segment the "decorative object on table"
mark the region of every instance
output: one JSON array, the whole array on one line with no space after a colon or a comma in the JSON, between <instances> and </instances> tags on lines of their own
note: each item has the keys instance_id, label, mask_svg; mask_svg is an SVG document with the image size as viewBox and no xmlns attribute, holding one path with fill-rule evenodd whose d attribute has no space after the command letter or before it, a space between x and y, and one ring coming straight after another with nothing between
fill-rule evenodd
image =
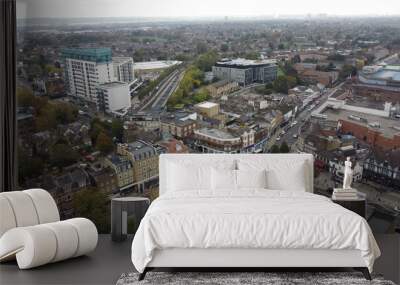
<instances>
[{"instance_id":1,"label":"decorative object on table","mask_svg":"<svg viewBox=\"0 0 400 285\"><path fill-rule=\"evenodd\" d=\"M349 156L347 158L344 164L345 164L344 172L343 187L344 190L348 190L352 189L351 186L351 185L353 181L353 176L352 163Z\"/></svg>"},{"instance_id":2,"label":"decorative object on table","mask_svg":"<svg viewBox=\"0 0 400 285\"><path fill-rule=\"evenodd\" d=\"M150 204L150 199L143 197L123 197L119 198L113 198L111 204L111 233L112 241L122 241L126 240L128 232L128 217L133 216L135 223L135 231L146 212Z\"/></svg>"},{"instance_id":3,"label":"decorative object on table","mask_svg":"<svg viewBox=\"0 0 400 285\"><path fill-rule=\"evenodd\" d=\"M349 189L335 188L332 195L332 199L335 200L356 200L360 198L361 196L361 194L355 189Z\"/></svg>"},{"instance_id":4,"label":"decorative object on table","mask_svg":"<svg viewBox=\"0 0 400 285\"><path fill-rule=\"evenodd\" d=\"M42 189L29 189L31 190L6 192L0 193L0 215L1 219L0 228L0 261L6 261L16 259L20 269L27 269L87 254L96 248L98 239L98 235L96 227L90 220L83 218L77 218L61 221L56 203L50 194L46 191Z\"/></svg>"},{"instance_id":5,"label":"decorative object on table","mask_svg":"<svg viewBox=\"0 0 400 285\"><path fill-rule=\"evenodd\" d=\"M396 285L392 281L384 280L382 276L374 275L372 281L365 280L360 272L150 272L147 278L138 282L138 273L133 273L123 274L115 285L135 285L156 284L160 285L191 284L195 282L197 284L210 284L217 285L238 284L242 285L261 284L269 285L284 284L292 285L303 284L321 284L332 285L337 284L368 285L372 284L377 285Z\"/></svg>"}]
</instances>

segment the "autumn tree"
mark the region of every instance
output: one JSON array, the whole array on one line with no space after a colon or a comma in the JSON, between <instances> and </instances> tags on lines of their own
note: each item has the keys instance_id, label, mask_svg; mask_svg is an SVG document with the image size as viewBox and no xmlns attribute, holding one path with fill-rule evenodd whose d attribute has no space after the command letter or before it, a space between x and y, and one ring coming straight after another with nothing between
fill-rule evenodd
<instances>
[{"instance_id":1,"label":"autumn tree","mask_svg":"<svg viewBox=\"0 0 400 285\"><path fill-rule=\"evenodd\" d=\"M96 148L103 153L106 154L112 151L114 147L114 145L112 140L106 133L102 132L101 131L97 137L96 144Z\"/></svg>"},{"instance_id":2,"label":"autumn tree","mask_svg":"<svg viewBox=\"0 0 400 285\"><path fill-rule=\"evenodd\" d=\"M59 168L65 167L77 162L79 158L79 157L78 153L71 148L72 147L67 144L58 143L51 147L50 152L50 164Z\"/></svg>"},{"instance_id":3,"label":"autumn tree","mask_svg":"<svg viewBox=\"0 0 400 285\"><path fill-rule=\"evenodd\" d=\"M94 188L88 188L90 189L83 190L76 193L73 198L73 204L75 212L75 216L83 217L88 219L92 221L96 226L99 233L103 233L107 234L110 233L110 201L106 194Z\"/></svg>"}]
</instances>

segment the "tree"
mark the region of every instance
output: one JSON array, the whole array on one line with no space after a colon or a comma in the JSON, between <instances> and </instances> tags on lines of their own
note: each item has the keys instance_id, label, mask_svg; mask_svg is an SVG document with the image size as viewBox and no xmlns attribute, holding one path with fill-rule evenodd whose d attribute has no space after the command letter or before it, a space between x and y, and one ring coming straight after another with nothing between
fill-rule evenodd
<instances>
[{"instance_id":1,"label":"tree","mask_svg":"<svg viewBox=\"0 0 400 285\"><path fill-rule=\"evenodd\" d=\"M24 163L18 163L18 178L20 183L22 183L27 179L35 177L41 175L44 170L44 164L41 158L35 156L33 157L29 156L24 150L20 149L18 151L18 161L22 162Z\"/></svg>"},{"instance_id":2,"label":"tree","mask_svg":"<svg viewBox=\"0 0 400 285\"><path fill-rule=\"evenodd\" d=\"M217 61L218 57L217 53L214 51L210 51L206 53L200 55L197 60L196 60L194 65L202 71L204 72L207 71L211 71L212 67L215 63Z\"/></svg>"},{"instance_id":3,"label":"tree","mask_svg":"<svg viewBox=\"0 0 400 285\"><path fill-rule=\"evenodd\" d=\"M35 98L32 92L33 91L29 89L24 87L18 87L17 90L17 98L18 106L21 107L29 107L33 106Z\"/></svg>"},{"instance_id":4,"label":"tree","mask_svg":"<svg viewBox=\"0 0 400 285\"><path fill-rule=\"evenodd\" d=\"M202 54L207 52L208 48L207 44L204 42L198 42L196 45L196 50L198 54Z\"/></svg>"},{"instance_id":5,"label":"tree","mask_svg":"<svg viewBox=\"0 0 400 285\"><path fill-rule=\"evenodd\" d=\"M280 149L278 145L276 144L275 144L271 147L270 152L271 153L279 153L280 151Z\"/></svg>"},{"instance_id":6,"label":"tree","mask_svg":"<svg viewBox=\"0 0 400 285\"><path fill-rule=\"evenodd\" d=\"M285 141L280 145L279 152L282 153L289 153L290 151L290 149L287 143Z\"/></svg>"},{"instance_id":7,"label":"tree","mask_svg":"<svg viewBox=\"0 0 400 285\"><path fill-rule=\"evenodd\" d=\"M111 131L112 137L116 137L119 142L122 142L124 129L123 127L123 123L122 121L118 119L114 119L112 122L111 127Z\"/></svg>"},{"instance_id":8,"label":"tree","mask_svg":"<svg viewBox=\"0 0 400 285\"><path fill-rule=\"evenodd\" d=\"M96 226L99 233L110 233L110 208L109 204L110 202L106 194L93 188L88 189L76 192L73 198L73 204L76 216L83 217L91 220Z\"/></svg>"},{"instance_id":9,"label":"tree","mask_svg":"<svg viewBox=\"0 0 400 285\"><path fill-rule=\"evenodd\" d=\"M114 147L112 139L105 133L101 131L97 137L96 144L96 148L104 154L106 154L112 151Z\"/></svg>"},{"instance_id":10,"label":"tree","mask_svg":"<svg viewBox=\"0 0 400 285\"><path fill-rule=\"evenodd\" d=\"M196 92L193 99L196 103L200 103L205 101L209 99L211 97L208 90L204 88L202 88Z\"/></svg>"},{"instance_id":11,"label":"tree","mask_svg":"<svg viewBox=\"0 0 400 285\"><path fill-rule=\"evenodd\" d=\"M67 166L68 166L78 161L79 156L69 145L59 143L61 144L56 144L50 148L50 161L51 165L61 168Z\"/></svg>"},{"instance_id":12,"label":"tree","mask_svg":"<svg viewBox=\"0 0 400 285\"><path fill-rule=\"evenodd\" d=\"M339 77L342 79L344 79L350 76L355 76L357 73L357 68L351 65L345 64L342 68L339 73Z\"/></svg>"},{"instance_id":13,"label":"tree","mask_svg":"<svg viewBox=\"0 0 400 285\"><path fill-rule=\"evenodd\" d=\"M297 84L297 80L295 77L291 76L287 76L281 75L273 82L273 87L276 92L278 92L288 94L288 90L296 86Z\"/></svg>"},{"instance_id":14,"label":"tree","mask_svg":"<svg viewBox=\"0 0 400 285\"><path fill-rule=\"evenodd\" d=\"M229 49L229 45L225 43L223 45L222 43L220 50L223 52L227 52Z\"/></svg>"}]
</instances>

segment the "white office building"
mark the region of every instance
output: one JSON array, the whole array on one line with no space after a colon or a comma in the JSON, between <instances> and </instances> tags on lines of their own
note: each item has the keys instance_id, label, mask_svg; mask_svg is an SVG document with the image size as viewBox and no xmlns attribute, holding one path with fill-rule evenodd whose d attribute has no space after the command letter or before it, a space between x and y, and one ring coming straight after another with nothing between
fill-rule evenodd
<instances>
[{"instance_id":1,"label":"white office building","mask_svg":"<svg viewBox=\"0 0 400 285\"><path fill-rule=\"evenodd\" d=\"M62 50L62 56L64 60L65 68L65 75L67 91L69 95L78 97L88 101L96 103L97 101L97 85L104 83L114 81L114 72L111 54L111 49L107 48L87 48L83 49L77 48L71 48Z\"/></svg>"},{"instance_id":2,"label":"white office building","mask_svg":"<svg viewBox=\"0 0 400 285\"><path fill-rule=\"evenodd\" d=\"M219 79L238 82L239 85L244 86L254 83L269 83L273 81L277 78L277 67L276 60L251 60L239 58L232 60L228 59L222 60L216 63L212 68L213 76Z\"/></svg>"},{"instance_id":3,"label":"white office building","mask_svg":"<svg viewBox=\"0 0 400 285\"><path fill-rule=\"evenodd\" d=\"M112 81L114 82L110 82L101 84L97 87L97 106L99 111L100 111L118 116L124 116L127 112L131 105L131 99L129 89L129 84L125 82Z\"/></svg>"}]
</instances>

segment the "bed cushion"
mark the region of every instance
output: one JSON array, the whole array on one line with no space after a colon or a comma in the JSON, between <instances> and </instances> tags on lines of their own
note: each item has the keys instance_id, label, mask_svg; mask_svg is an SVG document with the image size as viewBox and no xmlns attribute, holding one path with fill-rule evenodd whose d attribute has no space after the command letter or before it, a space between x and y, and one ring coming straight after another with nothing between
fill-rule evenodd
<instances>
[{"instance_id":1,"label":"bed cushion","mask_svg":"<svg viewBox=\"0 0 400 285\"><path fill-rule=\"evenodd\" d=\"M172 162L168 163L168 174L167 187L168 191L175 191L198 190L212 190L213 188L211 176L212 176L212 169L227 170L234 170L236 166L235 161L224 161L223 160L209 164L199 163L195 163L188 161L181 161Z\"/></svg>"},{"instance_id":2,"label":"bed cushion","mask_svg":"<svg viewBox=\"0 0 400 285\"><path fill-rule=\"evenodd\" d=\"M220 169L212 167L211 176L212 190L216 191L221 190L225 190L232 191L237 189L237 187L236 170L228 169Z\"/></svg>"},{"instance_id":3,"label":"bed cushion","mask_svg":"<svg viewBox=\"0 0 400 285\"><path fill-rule=\"evenodd\" d=\"M267 188L273 190L305 191L307 186L306 166L304 161L286 160L274 160L273 163L268 163L268 161L253 161L251 162L238 160L238 169L241 170L254 171L258 171L261 169L265 169L266 171Z\"/></svg>"},{"instance_id":4,"label":"bed cushion","mask_svg":"<svg viewBox=\"0 0 400 285\"><path fill-rule=\"evenodd\" d=\"M237 188L239 189L243 189L243 188L247 189L250 188L263 189L267 187L267 171L264 169L260 170L253 170L255 171L247 170L236 170Z\"/></svg>"},{"instance_id":5,"label":"bed cushion","mask_svg":"<svg viewBox=\"0 0 400 285\"><path fill-rule=\"evenodd\" d=\"M197 189L201 189L205 190L207 189L211 189L210 168L205 166L190 166L179 164L174 163L170 163L169 167L168 188L172 191L181 191Z\"/></svg>"}]
</instances>

